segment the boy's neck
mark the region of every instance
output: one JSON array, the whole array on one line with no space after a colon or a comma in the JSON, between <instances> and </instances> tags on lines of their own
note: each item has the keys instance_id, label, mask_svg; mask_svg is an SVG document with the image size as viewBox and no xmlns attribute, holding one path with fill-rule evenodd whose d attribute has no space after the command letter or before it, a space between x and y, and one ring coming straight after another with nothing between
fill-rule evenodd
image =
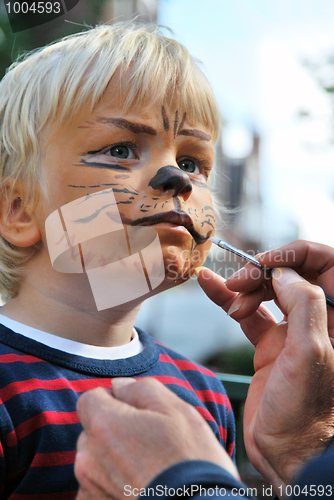
<instances>
[{"instance_id":1,"label":"boy's neck","mask_svg":"<svg viewBox=\"0 0 334 500\"><path fill-rule=\"evenodd\" d=\"M91 307L79 307L75 300L70 300L71 295L75 296L75 291L66 290L66 293L59 293L56 289L25 281L21 285L19 294L14 298L10 299L1 309L2 314L25 325L65 338L83 343L99 346L110 347L124 345L131 341L133 326L141 304L130 305L124 304L120 307L101 311L95 310Z\"/></svg>"}]
</instances>

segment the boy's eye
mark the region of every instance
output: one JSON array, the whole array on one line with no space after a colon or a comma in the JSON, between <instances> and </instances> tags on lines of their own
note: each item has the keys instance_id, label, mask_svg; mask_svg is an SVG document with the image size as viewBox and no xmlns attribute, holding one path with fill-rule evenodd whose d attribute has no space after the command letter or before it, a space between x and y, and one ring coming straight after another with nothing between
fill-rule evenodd
<instances>
[{"instance_id":1,"label":"boy's eye","mask_svg":"<svg viewBox=\"0 0 334 500\"><path fill-rule=\"evenodd\" d=\"M199 173L199 168L195 161L191 160L193 159L186 158L179 161L178 164L179 167L186 172L191 173Z\"/></svg>"},{"instance_id":2,"label":"boy's eye","mask_svg":"<svg viewBox=\"0 0 334 500\"><path fill-rule=\"evenodd\" d=\"M134 152L129 146L120 144L110 148L105 152L108 154L116 158L123 159L134 159L137 157L136 156Z\"/></svg>"}]
</instances>

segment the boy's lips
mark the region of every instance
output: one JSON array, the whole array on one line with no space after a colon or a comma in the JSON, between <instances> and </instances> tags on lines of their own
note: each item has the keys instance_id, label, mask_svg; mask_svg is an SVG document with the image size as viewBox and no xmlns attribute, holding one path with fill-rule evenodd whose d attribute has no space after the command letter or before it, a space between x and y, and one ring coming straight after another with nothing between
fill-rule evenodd
<instances>
[{"instance_id":1,"label":"boy's lips","mask_svg":"<svg viewBox=\"0 0 334 500\"><path fill-rule=\"evenodd\" d=\"M131 226L136 226L140 225L144 226L153 225L161 223L168 223L173 224L177 226L182 226L186 228L197 244L201 244L207 241L210 235L204 236L194 229L194 225L192 220L190 216L186 213L182 211L177 210L173 210L168 212L156 214L151 216L144 217L131 222Z\"/></svg>"}]
</instances>

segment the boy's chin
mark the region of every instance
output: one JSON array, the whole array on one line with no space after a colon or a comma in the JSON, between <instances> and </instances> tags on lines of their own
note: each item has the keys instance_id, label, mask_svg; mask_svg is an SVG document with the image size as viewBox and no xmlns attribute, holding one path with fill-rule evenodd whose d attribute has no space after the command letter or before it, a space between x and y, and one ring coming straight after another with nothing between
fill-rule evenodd
<instances>
[{"instance_id":1,"label":"boy's chin","mask_svg":"<svg viewBox=\"0 0 334 500\"><path fill-rule=\"evenodd\" d=\"M173 248L169 247L167 254L164 254L165 281L173 283L170 286L188 281L195 273L195 269L204 263L206 255L198 251L194 256L194 253L187 250L180 250L177 248Z\"/></svg>"}]
</instances>

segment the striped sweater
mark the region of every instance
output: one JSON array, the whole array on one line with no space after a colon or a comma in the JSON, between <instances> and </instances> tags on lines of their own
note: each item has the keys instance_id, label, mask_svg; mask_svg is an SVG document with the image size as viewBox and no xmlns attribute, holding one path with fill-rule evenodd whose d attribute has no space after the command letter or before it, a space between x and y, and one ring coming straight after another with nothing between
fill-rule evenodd
<instances>
[{"instance_id":1,"label":"striped sweater","mask_svg":"<svg viewBox=\"0 0 334 500\"><path fill-rule=\"evenodd\" d=\"M111 378L119 376L145 377L152 376L158 379L183 399L196 407L210 425L217 437L233 458L235 433L234 420L229 401L221 384L212 372L192 362L154 341L145 333L137 329L144 347L141 353L129 358L109 361L87 358L57 350L13 332L0 324L0 458L0 498L15 500L74 500L78 487L74 474L76 441L82 429L76 411L77 399L81 393L98 386L110 388Z\"/></svg>"}]
</instances>

